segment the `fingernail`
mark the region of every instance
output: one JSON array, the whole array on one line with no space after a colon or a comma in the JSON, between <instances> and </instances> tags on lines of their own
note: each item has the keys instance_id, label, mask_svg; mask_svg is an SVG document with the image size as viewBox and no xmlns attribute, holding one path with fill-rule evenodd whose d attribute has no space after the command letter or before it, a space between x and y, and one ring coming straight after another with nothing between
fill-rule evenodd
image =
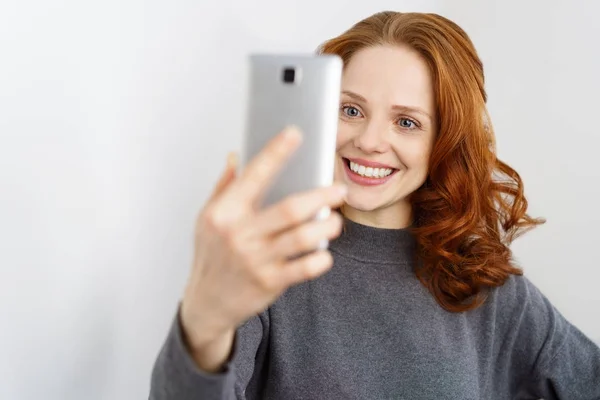
<instances>
[{"instance_id":1,"label":"fingernail","mask_svg":"<svg viewBox=\"0 0 600 400\"><path fill-rule=\"evenodd\" d=\"M298 127L296 126L289 126L285 128L284 133L286 139L301 140L302 138L302 133Z\"/></svg>"},{"instance_id":2,"label":"fingernail","mask_svg":"<svg viewBox=\"0 0 600 400\"><path fill-rule=\"evenodd\" d=\"M235 167L237 163L237 154L234 152L229 152L227 156L227 165L230 167Z\"/></svg>"}]
</instances>

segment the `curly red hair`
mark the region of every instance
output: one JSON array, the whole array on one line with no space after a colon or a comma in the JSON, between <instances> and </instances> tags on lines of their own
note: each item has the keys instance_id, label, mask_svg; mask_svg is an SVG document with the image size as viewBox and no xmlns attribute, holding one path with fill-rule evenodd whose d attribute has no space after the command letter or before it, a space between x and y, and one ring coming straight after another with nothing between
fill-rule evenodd
<instances>
[{"instance_id":1,"label":"curly red hair","mask_svg":"<svg viewBox=\"0 0 600 400\"><path fill-rule=\"evenodd\" d=\"M459 312L476 308L484 302L487 290L502 285L511 274L521 275L522 271L514 265L509 245L519 235L543 222L528 215L522 180L516 171L496 157L494 134L486 108L483 66L469 37L456 23L436 14L386 12L375 14L357 23L345 32L321 45L317 53L339 55L346 65L354 53L366 47L388 44L406 44L418 51L431 69L434 85L439 129L430 160L427 182L411 196L414 221L412 228L417 244L417 276L434 296L439 304L448 311Z\"/></svg>"}]
</instances>

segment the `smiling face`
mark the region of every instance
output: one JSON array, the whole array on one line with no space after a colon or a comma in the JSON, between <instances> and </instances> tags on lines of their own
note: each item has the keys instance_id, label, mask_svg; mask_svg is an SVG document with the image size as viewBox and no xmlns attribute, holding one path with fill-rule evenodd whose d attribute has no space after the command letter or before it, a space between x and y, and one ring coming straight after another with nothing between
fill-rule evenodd
<instances>
[{"instance_id":1,"label":"smiling face","mask_svg":"<svg viewBox=\"0 0 600 400\"><path fill-rule=\"evenodd\" d=\"M412 221L411 208L407 197L425 182L428 172L428 163L436 132L434 93L430 71L426 63L417 52L406 46L388 46L367 47L354 54L345 68L343 75L339 126L337 139L336 180L347 184L349 188L347 202L343 209L344 215L354 221L368 225L386 228L399 228L409 226Z\"/></svg>"}]
</instances>

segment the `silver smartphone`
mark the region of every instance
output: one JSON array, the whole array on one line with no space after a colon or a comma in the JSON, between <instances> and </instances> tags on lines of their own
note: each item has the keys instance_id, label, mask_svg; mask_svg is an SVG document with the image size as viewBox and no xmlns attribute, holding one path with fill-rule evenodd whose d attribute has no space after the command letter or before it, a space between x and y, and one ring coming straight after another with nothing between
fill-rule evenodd
<instances>
[{"instance_id":1,"label":"silver smartphone","mask_svg":"<svg viewBox=\"0 0 600 400\"><path fill-rule=\"evenodd\" d=\"M291 194L333 184L336 139L339 115L339 106L343 63L340 57L332 55L251 54L249 58L249 80L246 109L246 126L240 160L242 168L275 136L281 132L286 126L295 125L303 132L303 142L278 176L265 197L262 206L268 206L281 200ZM328 210L324 210L318 217L326 217Z\"/></svg>"}]
</instances>

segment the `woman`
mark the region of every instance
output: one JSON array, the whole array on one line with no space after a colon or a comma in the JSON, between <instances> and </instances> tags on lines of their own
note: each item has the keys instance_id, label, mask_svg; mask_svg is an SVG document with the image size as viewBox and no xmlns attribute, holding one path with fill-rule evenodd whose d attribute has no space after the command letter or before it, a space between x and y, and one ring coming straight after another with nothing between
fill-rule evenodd
<instances>
[{"instance_id":1,"label":"woman","mask_svg":"<svg viewBox=\"0 0 600 400\"><path fill-rule=\"evenodd\" d=\"M600 349L561 315L511 261L510 243L516 235L543 222L527 215L522 182L515 171L495 157L492 127L488 122L482 65L468 36L453 22L434 14L382 12L367 18L322 46L319 52L340 54L344 61L336 165L336 186L299 194L261 212L253 206L299 143L302 135L290 129L280 135L237 178L231 161L198 220L195 260L179 312L153 370L151 399L427 399L600 398ZM323 222L305 222L324 205L341 210ZM332 239L329 251L320 251L288 261L290 256L315 248L322 239Z\"/></svg>"}]
</instances>

